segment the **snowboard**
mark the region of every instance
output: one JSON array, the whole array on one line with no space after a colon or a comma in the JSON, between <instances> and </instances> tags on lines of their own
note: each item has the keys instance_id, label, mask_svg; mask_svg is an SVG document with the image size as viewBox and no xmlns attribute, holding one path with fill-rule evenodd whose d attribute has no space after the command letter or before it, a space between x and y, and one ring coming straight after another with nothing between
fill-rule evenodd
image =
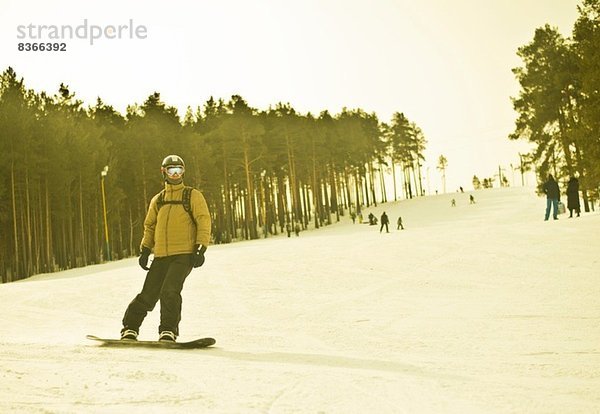
<instances>
[{"instance_id":1,"label":"snowboard","mask_svg":"<svg viewBox=\"0 0 600 414\"><path fill-rule=\"evenodd\" d=\"M214 338L202 338L191 341L185 342L152 341L131 340L111 339L102 338L92 335L87 335L85 338L96 341L101 342L103 346L128 347L166 348L167 349L196 349L209 347L215 344L216 342Z\"/></svg>"}]
</instances>

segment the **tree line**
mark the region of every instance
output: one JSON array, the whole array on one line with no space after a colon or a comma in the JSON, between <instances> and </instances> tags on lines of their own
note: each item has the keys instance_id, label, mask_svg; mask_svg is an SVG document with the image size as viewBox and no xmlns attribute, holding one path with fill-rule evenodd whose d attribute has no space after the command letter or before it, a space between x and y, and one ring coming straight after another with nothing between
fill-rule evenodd
<instances>
[{"instance_id":1,"label":"tree line","mask_svg":"<svg viewBox=\"0 0 600 414\"><path fill-rule=\"evenodd\" d=\"M254 109L240 96L233 96L227 101L210 98L202 107L190 108L181 119L176 109L162 101L159 93L153 93L141 104L129 105L123 115L99 97L94 105L85 106L64 83L54 95L30 90L12 68L7 68L0 77L0 151L3 161L0 165L0 273L4 282L25 278L33 274L56 271L138 254L146 210L151 198L163 185L159 170L162 159L169 154L180 154L186 162L185 183L204 192L212 215L214 243L227 243L237 240L265 237L283 232L287 224L318 228L335 222L350 211L358 214L363 207L388 201L384 183L384 173L393 172L393 199L423 195L421 168L426 141L423 131L402 113L395 113L389 123L380 122L376 114L357 109L344 109L334 116L325 110L318 115L298 113L290 104L280 103L265 110ZM105 243L101 181L104 185L109 243ZM101 173L107 165L107 174L102 178Z\"/></svg>"},{"instance_id":2,"label":"tree line","mask_svg":"<svg viewBox=\"0 0 600 414\"><path fill-rule=\"evenodd\" d=\"M590 199L598 200L600 181L600 0L585 0L577 7L578 15L571 37L567 38L549 25L536 29L533 40L518 49L518 56L523 60L523 66L512 69L521 87L518 97L512 99L518 115L514 132L510 135L509 139L525 139L534 144L534 148L527 161L535 164L539 182L543 183L549 173L564 182L571 176L578 176L583 197L585 211L589 211Z\"/></svg>"}]
</instances>

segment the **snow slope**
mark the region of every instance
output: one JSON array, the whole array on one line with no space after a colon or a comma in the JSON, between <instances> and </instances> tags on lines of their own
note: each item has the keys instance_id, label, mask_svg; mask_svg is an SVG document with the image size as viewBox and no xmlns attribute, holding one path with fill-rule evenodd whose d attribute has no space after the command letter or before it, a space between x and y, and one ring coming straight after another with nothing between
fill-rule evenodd
<instances>
[{"instance_id":1,"label":"snow slope","mask_svg":"<svg viewBox=\"0 0 600 414\"><path fill-rule=\"evenodd\" d=\"M189 351L105 348L85 339L86 334L116 337L125 307L141 287L144 275L134 259L67 271L0 286L0 413L201 413L425 413L583 413L600 412L600 214L584 213L581 218L543 222L544 199L537 197L529 187L475 191L476 205L468 205L468 194L450 194L386 204L368 210L379 216L385 209L393 224L401 213L407 230L380 234L377 227L354 224L346 217L338 224L290 238L282 237L210 247L205 266L194 271L185 283L181 340L214 335L218 345L212 349ZM157 338L158 308L147 317L140 334L143 339ZM457 198L457 207L450 207L450 198Z\"/></svg>"}]
</instances>

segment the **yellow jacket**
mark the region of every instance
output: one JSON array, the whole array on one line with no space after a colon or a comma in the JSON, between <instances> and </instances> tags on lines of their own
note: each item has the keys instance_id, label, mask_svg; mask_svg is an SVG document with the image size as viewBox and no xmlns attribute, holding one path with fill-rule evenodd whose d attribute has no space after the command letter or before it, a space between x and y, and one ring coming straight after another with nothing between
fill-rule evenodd
<instances>
[{"instance_id":1,"label":"yellow jacket","mask_svg":"<svg viewBox=\"0 0 600 414\"><path fill-rule=\"evenodd\" d=\"M165 204L158 210L157 203L160 193L152 198L144 223L144 232L141 247L153 248L155 257L161 257L193 253L195 245L201 245L208 247L211 230L211 220L207 204L204 197L200 191L194 189L191 193L191 212L198 226L193 223L189 214L185 210L183 204ZM183 196L184 183L174 185L165 183L165 192L164 201L181 201Z\"/></svg>"}]
</instances>

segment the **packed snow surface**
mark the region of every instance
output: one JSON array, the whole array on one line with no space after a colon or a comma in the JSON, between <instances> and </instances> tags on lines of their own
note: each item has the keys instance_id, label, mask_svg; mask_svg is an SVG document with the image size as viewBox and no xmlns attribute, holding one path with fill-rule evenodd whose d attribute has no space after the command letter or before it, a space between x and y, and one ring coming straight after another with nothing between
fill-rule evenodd
<instances>
[{"instance_id":1,"label":"packed snow surface","mask_svg":"<svg viewBox=\"0 0 600 414\"><path fill-rule=\"evenodd\" d=\"M416 413L600 413L600 215L595 211L570 220L564 213L558 221L543 221L545 199L536 196L532 187L473 191L476 204L469 204L468 193L455 193L384 204L364 210L379 216L385 210L391 219L390 233L342 217L339 223L288 238L284 235L258 240L209 247L204 267L194 270L184 285L180 341L210 336L217 338L216 347L202 350L178 350L107 348L85 339L86 334L117 338L124 309L141 288L144 276L135 258L31 278L22 282L0 285L0 413ZM157 339L159 304L142 325L140 339ZM402 216L406 230L396 230L397 216Z\"/></svg>"}]
</instances>

